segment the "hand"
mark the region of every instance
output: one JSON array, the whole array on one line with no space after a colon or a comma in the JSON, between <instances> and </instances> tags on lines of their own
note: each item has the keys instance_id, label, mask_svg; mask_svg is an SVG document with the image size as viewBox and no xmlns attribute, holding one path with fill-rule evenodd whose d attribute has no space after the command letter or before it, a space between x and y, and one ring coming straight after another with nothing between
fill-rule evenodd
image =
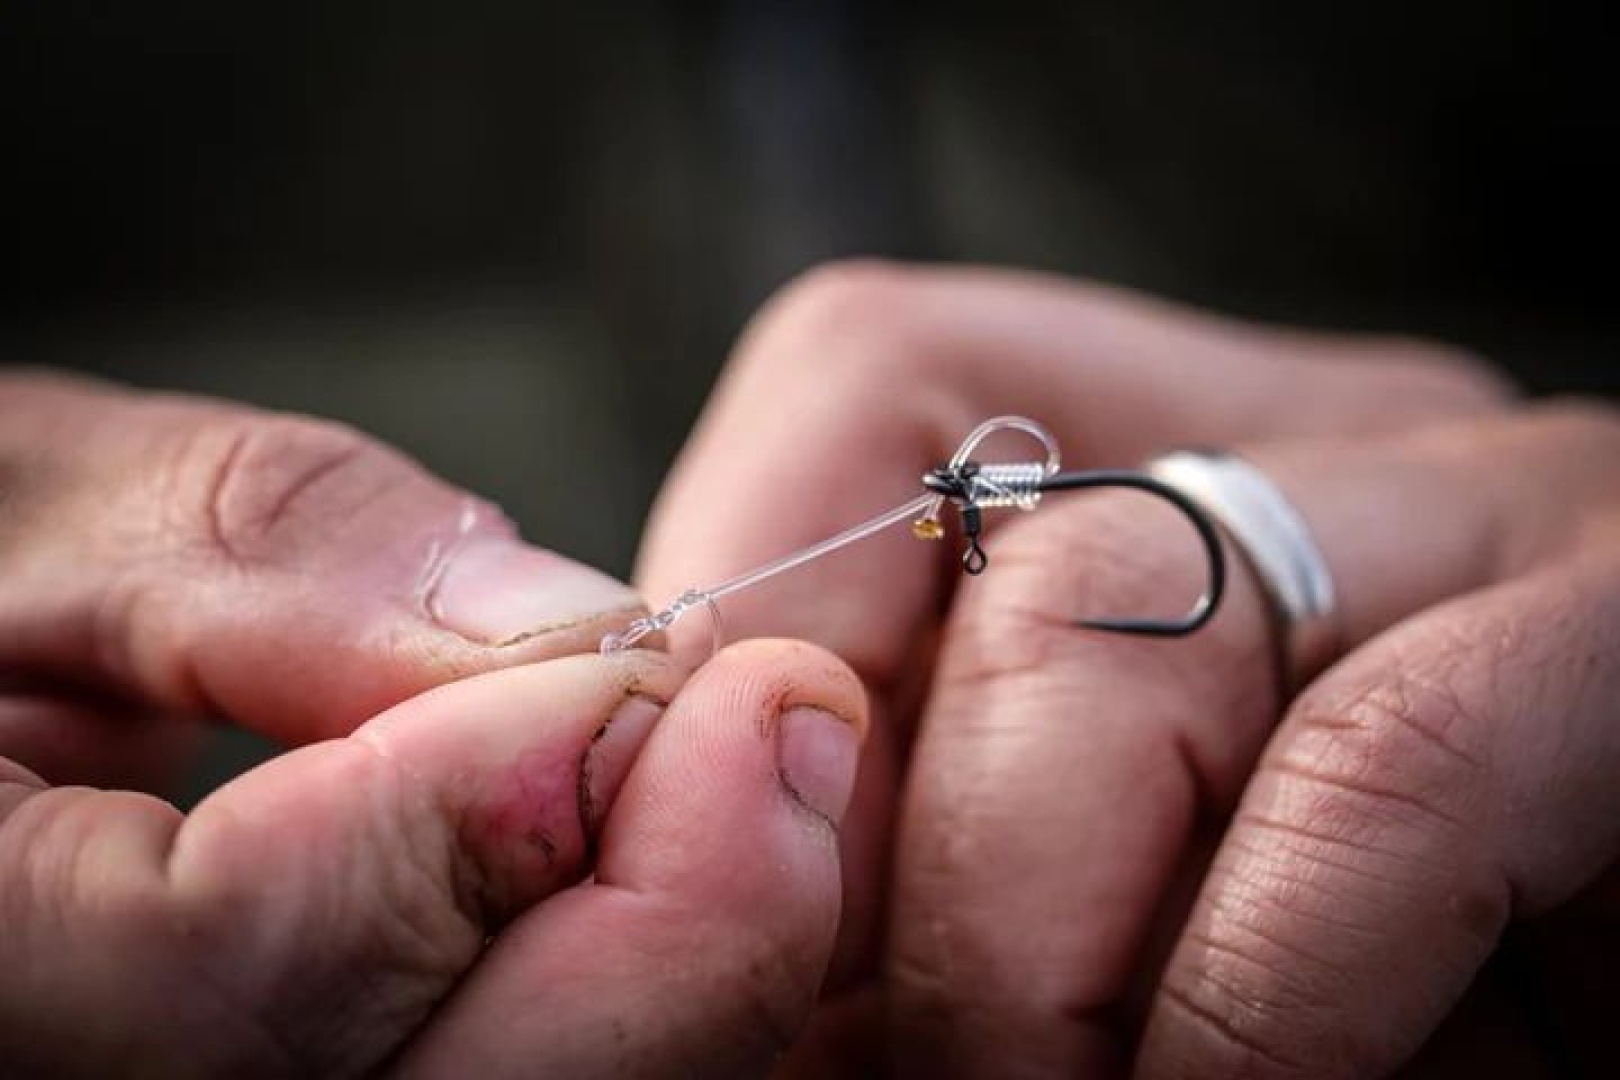
<instances>
[{"instance_id":1,"label":"hand","mask_svg":"<svg viewBox=\"0 0 1620 1080\"><path fill-rule=\"evenodd\" d=\"M1129 465L1173 445L1233 446L1277 481L1311 524L1338 579L1346 656L1294 698L1278 696L1272 634L1254 581L1238 566L1221 616L1196 638L1162 643L1076 631L1075 616L1179 611L1197 587L1198 556L1184 529L1132 494L1050 499L1038 513L1004 521L989 543L991 570L972 583L901 530L726 604L733 636L767 628L824 643L848 659L874 691L874 726L846 833L846 923L828 999L796 1061L807 1070L895 1065L915 1075L1108 1075L1134 1067L1141 1076L1368 1076L1465 1043L1471 1011L1494 1005L1478 975L1510 923L1535 916L1556 948L1558 920L1615 916L1594 903L1620 849L1620 734L1611 711L1620 685L1619 423L1594 407L1512 408L1499 383L1458 353L1402 340L1320 338L1224 323L1124 294L1005 274L853 266L818 273L771 304L751 330L660 503L640 577L652 598L711 581L817 538L914 492L915 478L983 417L1028 413L1055 428L1073 466ZM1507 1064L1523 1028L1495 1026L1494 1064ZM1554 1016L1574 985L1551 977Z\"/></svg>"},{"instance_id":2,"label":"hand","mask_svg":"<svg viewBox=\"0 0 1620 1080\"><path fill-rule=\"evenodd\" d=\"M595 655L595 640L636 602L622 585L520 543L496 514L359 436L322 424L36 376L0 377L0 652L0 972L0 1071L7 1075L463 1075L756 1074L806 1016L832 947L840 889L833 832L851 787L863 706L857 682L832 658L801 644L755 642L726 651L696 674L653 652ZM303 746L229 783L186 816L152 796L75 785L163 772L171 734L207 711Z\"/></svg>"}]
</instances>

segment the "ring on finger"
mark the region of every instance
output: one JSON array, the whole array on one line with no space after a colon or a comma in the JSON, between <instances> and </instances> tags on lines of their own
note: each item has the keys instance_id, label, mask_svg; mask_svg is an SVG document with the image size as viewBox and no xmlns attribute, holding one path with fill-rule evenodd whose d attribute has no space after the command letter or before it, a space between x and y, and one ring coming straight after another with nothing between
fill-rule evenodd
<instances>
[{"instance_id":1,"label":"ring on finger","mask_svg":"<svg viewBox=\"0 0 1620 1080\"><path fill-rule=\"evenodd\" d=\"M1179 450L1153 458L1144 465L1144 472L1180 491L1206 510L1221 526L1254 573L1267 600L1273 620L1283 689L1289 693L1305 684L1337 658L1341 645L1335 588L1328 565L1306 522L1278 486L1258 468L1237 455L1222 451Z\"/></svg>"}]
</instances>

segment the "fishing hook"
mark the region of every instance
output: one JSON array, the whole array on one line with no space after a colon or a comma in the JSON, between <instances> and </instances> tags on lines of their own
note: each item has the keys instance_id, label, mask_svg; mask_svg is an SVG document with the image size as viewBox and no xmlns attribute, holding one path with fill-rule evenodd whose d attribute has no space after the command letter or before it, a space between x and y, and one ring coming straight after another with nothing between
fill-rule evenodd
<instances>
[{"instance_id":1,"label":"fishing hook","mask_svg":"<svg viewBox=\"0 0 1620 1080\"><path fill-rule=\"evenodd\" d=\"M1135 489L1163 499L1176 508L1195 528L1206 560L1207 574L1205 589L1188 613L1179 619L1113 618L1078 619L1076 625L1098 631L1156 637L1182 637L1197 631L1213 617L1225 592L1226 568L1223 547L1215 525L1203 509L1178 490L1147 474L1124 470L1096 470L1044 473L1037 477L1027 468L1012 473L1013 467L982 466L971 460L939 466L923 477L924 487L959 507L966 546L961 559L965 573L976 576L984 572L990 560L982 545L983 511L987 506L1024 505L1049 492L1112 488ZM925 517L916 523L919 535L935 536Z\"/></svg>"},{"instance_id":2,"label":"fishing hook","mask_svg":"<svg viewBox=\"0 0 1620 1080\"><path fill-rule=\"evenodd\" d=\"M818 543L789 554L709 588L687 590L659 612L634 620L625 630L605 636L600 647L606 653L629 647L651 634L666 629L692 609L702 607L711 612L716 650L720 639L718 600L910 519L914 536L937 540L945 534L939 517L947 502L958 508L966 544L961 563L968 574L979 575L990 565L982 543L985 510L999 508L1033 511L1048 492L1111 488L1136 489L1167 501L1192 523L1199 537L1207 564L1206 588L1188 613L1180 619L1110 618L1076 620L1076 625L1097 631L1153 637L1181 637L1199 630L1215 615L1225 590L1226 566L1220 536L1207 513L1180 491L1145 473L1122 470L1060 471L1060 452L1054 436L1038 423L1023 417L1004 416L985 421L965 438L951 459L922 476L923 494ZM972 459L973 453L987 437L1004 430L1019 431L1040 443L1045 452L1045 461L984 465Z\"/></svg>"}]
</instances>

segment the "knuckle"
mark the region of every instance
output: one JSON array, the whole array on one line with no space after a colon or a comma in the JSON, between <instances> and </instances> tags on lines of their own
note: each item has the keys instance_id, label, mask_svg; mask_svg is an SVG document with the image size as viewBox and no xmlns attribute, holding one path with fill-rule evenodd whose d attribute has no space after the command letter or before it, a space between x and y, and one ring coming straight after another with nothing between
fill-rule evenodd
<instances>
[{"instance_id":1,"label":"knuckle","mask_svg":"<svg viewBox=\"0 0 1620 1080\"><path fill-rule=\"evenodd\" d=\"M408 463L378 443L346 426L324 420L276 417L235 418L210 428L191 441L184 472L201 491L190 502L200 510L204 543L234 561L252 563L295 557L331 529L333 521L344 521L410 477L414 471Z\"/></svg>"},{"instance_id":2,"label":"knuckle","mask_svg":"<svg viewBox=\"0 0 1620 1080\"><path fill-rule=\"evenodd\" d=\"M1256 868L1279 866L1280 888L1271 889L1272 907L1297 907L1301 918L1336 921L1376 937L1375 913L1354 921L1354 912L1385 912L1442 887L1452 899L1446 933L1436 938L1436 953L1465 957L1495 944L1511 905L1501 864L1481 823L1498 801L1485 718L1469 707L1443 657L1446 650L1470 648L1463 638L1438 646L1439 666L1423 674L1403 671L1378 682L1316 689L1296 703L1284 725L1290 737L1261 767L1278 783L1269 800L1271 808L1247 817L1246 824L1267 838L1268 848L1247 853ZM1330 897L1305 882L1329 877L1342 887Z\"/></svg>"},{"instance_id":3,"label":"knuckle","mask_svg":"<svg viewBox=\"0 0 1620 1080\"><path fill-rule=\"evenodd\" d=\"M906 271L896 265L875 259L850 259L821 264L805 272L782 287L762 309L758 325L767 330L791 329L800 334L808 331L835 332L841 328L866 326L875 322L882 323L897 292L907 291Z\"/></svg>"},{"instance_id":4,"label":"knuckle","mask_svg":"<svg viewBox=\"0 0 1620 1080\"><path fill-rule=\"evenodd\" d=\"M1482 356L1461 346L1418 338L1400 338L1391 341L1381 355L1381 360L1393 364L1403 385L1385 398L1415 413L1449 415L1499 411L1517 396L1513 384L1501 371Z\"/></svg>"},{"instance_id":5,"label":"knuckle","mask_svg":"<svg viewBox=\"0 0 1620 1080\"><path fill-rule=\"evenodd\" d=\"M1203 1033L1201 1042L1211 1047L1210 1075L1318 1076L1331 1063L1334 1075L1380 1075L1390 1066L1392 1050L1355 1019L1356 1002L1367 1000L1369 974L1380 980L1403 965L1398 944L1388 942L1390 912L1402 910L1415 889L1399 870L1379 865L1384 853L1336 834L1329 824L1299 824L1244 815L1206 882L1207 905L1185 932L1178 954L1161 984L1161 1000L1179 1022ZM1432 965L1449 965L1466 983L1470 951L1453 949L1452 930L1437 928ZM1369 964L1367 954L1383 954Z\"/></svg>"},{"instance_id":6,"label":"knuckle","mask_svg":"<svg viewBox=\"0 0 1620 1080\"><path fill-rule=\"evenodd\" d=\"M738 354L749 363L798 367L825 373L827 364L846 357L865 368L902 359L916 351L908 345L916 340L918 323L912 299L917 289L915 272L874 258L833 262L813 268L782 288L764 307L746 334Z\"/></svg>"},{"instance_id":7,"label":"knuckle","mask_svg":"<svg viewBox=\"0 0 1620 1080\"><path fill-rule=\"evenodd\" d=\"M1547 477L1556 479L1556 513L1519 514L1511 520L1521 535L1507 561L1515 568L1580 552L1614 550L1613 530L1620 527L1620 488L1613 483L1611 462L1620 461L1620 405L1593 398L1571 396L1535 402L1487 432L1459 431L1457 452L1492 466L1505 459L1523 463L1520 471L1528 486L1517 490L1518 506L1528 506L1536 496L1546 497Z\"/></svg>"},{"instance_id":8,"label":"knuckle","mask_svg":"<svg viewBox=\"0 0 1620 1080\"><path fill-rule=\"evenodd\" d=\"M1564 451L1566 459L1572 462L1620 460L1620 405L1595 398L1572 396L1547 400L1535 409L1533 423L1542 428Z\"/></svg>"},{"instance_id":9,"label":"knuckle","mask_svg":"<svg viewBox=\"0 0 1620 1080\"><path fill-rule=\"evenodd\" d=\"M1512 898L1476 824L1486 777L1484 735L1453 680L1406 670L1374 683L1348 682L1311 691L1290 710L1279 746L1261 767L1267 783L1253 788L1205 885L1205 904L1190 926L1161 986L1161 1000L1177 1022L1200 1032L1220 1062L1219 1075L1315 1075L1329 1061L1343 1075L1376 1075L1388 1069L1399 1052L1359 1025L1345 1023L1346 1010L1377 992L1374 982L1411 963L1387 925L1397 911L1408 925L1432 926L1425 963L1465 985L1479 957L1491 951L1508 917Z\"/></svg>"},{"instance_id":10,"label":"knuckle","mask_svg":"<svg viewBox=\"0 0 1620 1080\"><path fill-rule=\"evenodd\" d=\"M1443 657L1452 645L1431 642L1439 651L1429 672L1394 672L1373 681L1323 685L1306 693L1294 706L1284 724L1292 735L1269 767L1302 782L1312 796L1313 815L1350 835L1371 839L1388 829L1418 825L1467 833L1462 823L1479 799L1487 776L1488 735L1455 686Z\"/></svg>"},{"instance_id":11,"label":"knuckle","mask_svg":"<svg viewBox=\"0 0 1620 1080\"><path fill-rule=\"evenodd\" d=\"M56 951L49 958L57 976L34 987L47 1016L60 1011L45 1006L57 996L70 1016L76 1009L97 1012L104 1021L93 1030L75 1031L77 1069L111 1074L132 1045L141 1045L149 1057L142 1062L154 1074L198 1068L199 1060L232 1075L272 1072L273 1064L291 1065L256 1030L219 984L205 983L243 935L228 913L197 912L172 887L159 863L134 856L168 848L181 824L175 808L149 795L60 787L41 794L29 814L27 844L39 852L8 887L30 883L50 922L30 927L27 911L7 912L18 917L17 942L26 947L31 931L43 931L38 943ZM129 996L133 987L193 988L208 985L210 992ZM59 1028L37 1048L47 1059L65 1045ZM86 857L92 847L125 855L114 867ZM67 1063L59 1058L50 1068L41 1063L39 1075L61 1075Z\"/></svg>"},{"instance_id":12,"label":"knuckle","mask_svg":"<svg viewBox=\"0 0 1620 1080\"><path fill-rule=\"evenodd\" d=\"M389 1051L463 972L485 934L455 903L450 864L457 854L447 840L442 807L422 797L410 779L344 740L306 758L308 789L329 794L247 815L225 812L192 817L183 843L177 844L166 872L171 904L186 926L188 970L249 1026L273 1034L279 1047L308 1074L333 1075L362 1072ZM290 848L285 836L313 834L313 826L344 819L344 834Z\"/></svg>"}]
</instances>

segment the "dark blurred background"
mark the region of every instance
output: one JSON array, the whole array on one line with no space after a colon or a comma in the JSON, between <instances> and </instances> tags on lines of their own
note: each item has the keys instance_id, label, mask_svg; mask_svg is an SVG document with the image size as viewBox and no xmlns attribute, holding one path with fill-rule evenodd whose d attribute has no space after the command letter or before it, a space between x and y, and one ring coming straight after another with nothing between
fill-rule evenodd
<instances>
[{"instance_id":1,"label":"dark blurred background","mask_svg":"<svg viewBox=\"0 0 1620 1080\"><path fill-rule=\"evenodd\" d=\"M851 253L1006 263L1108 279L1242 315L1316 325L1402 330L1460 341L1500 361L1534 390L1620 391L1620 318L1614 306L1617 168L1613 36L1599 30L1600 6L1518 3L1049 2L894 4L768 0L689 4L278 0L9 3L0 28L0 105L5 121L3 360L73 366L141 384L187 388L350 420L502 503L536 540L626 573L643 512L743 320L778 285L815 262Z\"/></svg>"}]
</instances>

